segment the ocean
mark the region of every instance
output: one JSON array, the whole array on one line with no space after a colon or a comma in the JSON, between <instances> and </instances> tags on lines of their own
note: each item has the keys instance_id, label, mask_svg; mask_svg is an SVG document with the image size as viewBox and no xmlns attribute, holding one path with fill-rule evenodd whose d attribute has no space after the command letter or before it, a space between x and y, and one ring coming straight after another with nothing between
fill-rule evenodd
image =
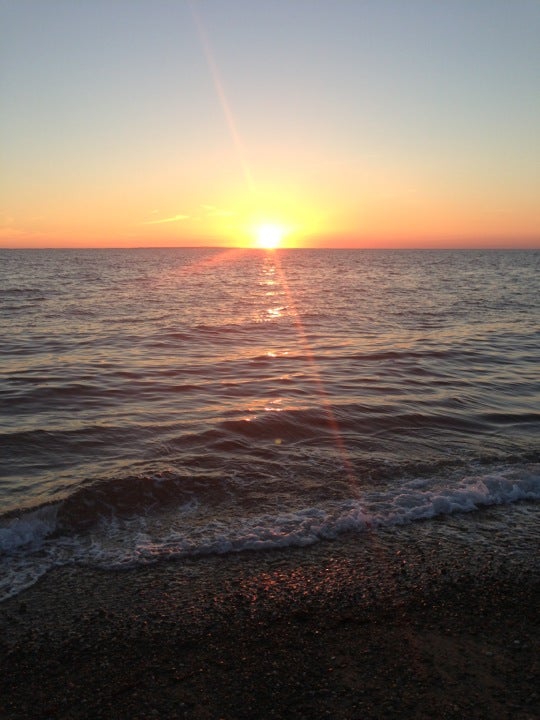
<instances>
[{"instance_id":1,"label":"ocean","mask_svg":"<svg viewBox=\"0 0 540 720\"><path fill-rule=\"evenodd\" d=\"M221 554L304 546L355 534L361 544L368 533L437 521L442 516L469 514L472 543L484 509L495 505L537 512L540 495L540 312L540 251L247 250L210 248L1 251L0 260L0 600L17 594L55 567L69 564L115 571L144 564Z\"/></svg>"}]
</instances>

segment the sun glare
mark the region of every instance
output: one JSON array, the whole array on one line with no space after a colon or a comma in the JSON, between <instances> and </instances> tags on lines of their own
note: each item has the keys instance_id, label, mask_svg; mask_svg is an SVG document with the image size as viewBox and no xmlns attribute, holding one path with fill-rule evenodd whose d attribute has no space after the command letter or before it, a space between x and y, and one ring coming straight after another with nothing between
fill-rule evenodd
<instances>
[{"instance_id":1,"label":"sun glare","mask_svg":"<svg viewBox=\"0 0 540 720\"><path fill-rule=\"evenodd\" d=\"M286 233L286 229L284 227L274 224L262 224L257 227L255 231L256 241L258 246L265 249L271 250L279 247Z\"/></svg>"}]
</instances>

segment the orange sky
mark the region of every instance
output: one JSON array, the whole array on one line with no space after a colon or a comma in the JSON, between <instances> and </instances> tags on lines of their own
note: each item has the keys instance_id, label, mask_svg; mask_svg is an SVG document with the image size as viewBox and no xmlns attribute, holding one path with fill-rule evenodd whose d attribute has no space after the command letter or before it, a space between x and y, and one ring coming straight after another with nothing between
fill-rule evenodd
<instances>
[{"instance_id":1,"label":"orange sky","mask_svg":"<svg viewBox=\"0 0 540 720\"><path fill-rule=\"evenodd\" d=\"M540 95L536 90L540 69L540 5L525 1L510 5L502 0L443 3L383 1L345 4L242 0L138 4L129 2L57 3L53 9L39 0L9 1L0 8L3 113L0 122L2 173L0 200L0 247L101 246L256 245L260 225L273 224L283 229L283 246L390 247L540 247Z\"/></svg>"}]
</instances>

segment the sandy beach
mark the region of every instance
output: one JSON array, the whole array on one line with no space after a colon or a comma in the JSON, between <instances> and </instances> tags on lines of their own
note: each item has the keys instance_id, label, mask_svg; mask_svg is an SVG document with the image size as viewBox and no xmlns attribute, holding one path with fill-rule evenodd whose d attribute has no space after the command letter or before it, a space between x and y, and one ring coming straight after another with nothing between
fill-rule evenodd
<instances>
[{"instance_id":1,"label":"sandy beach","mask_svg":"<svg viewBox=\"0 0 540 720\"><path fill-rule=\"evenodd\" d=\"M485 510L472 538L468 516L346 537L302 549L212 557L116 572L71 567L54 570L28 590L0 605L1 650L0 718L31 718L191 718L205 720L252 718L456 718L532 720L540 716L538 648L540 644L537 505ZM486 539L478 539L478 526Z\"/></svg>"}]
</instances>

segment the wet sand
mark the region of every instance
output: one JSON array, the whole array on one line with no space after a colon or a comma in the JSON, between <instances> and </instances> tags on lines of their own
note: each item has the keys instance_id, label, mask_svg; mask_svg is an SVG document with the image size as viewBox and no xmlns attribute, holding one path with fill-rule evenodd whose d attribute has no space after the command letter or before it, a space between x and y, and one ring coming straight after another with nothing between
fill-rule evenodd
<instances>
[{"instance_id":1,"label":"wet sand","mask_svg":"<svg viewBox=\"0 0 540 720\"><path fill-rule=\"evenodd\" d=\"M0 605L0 717L4 719L117 718L187 718L202 719L305 718L365 719L378 718L446 718L535 720L540 717L539 612L540 588L538 506L519 506L347 537L302 549L204 558L118 572L107 572L74 567L57 569L20 595Z\"/></svg>"}]
</instances>

